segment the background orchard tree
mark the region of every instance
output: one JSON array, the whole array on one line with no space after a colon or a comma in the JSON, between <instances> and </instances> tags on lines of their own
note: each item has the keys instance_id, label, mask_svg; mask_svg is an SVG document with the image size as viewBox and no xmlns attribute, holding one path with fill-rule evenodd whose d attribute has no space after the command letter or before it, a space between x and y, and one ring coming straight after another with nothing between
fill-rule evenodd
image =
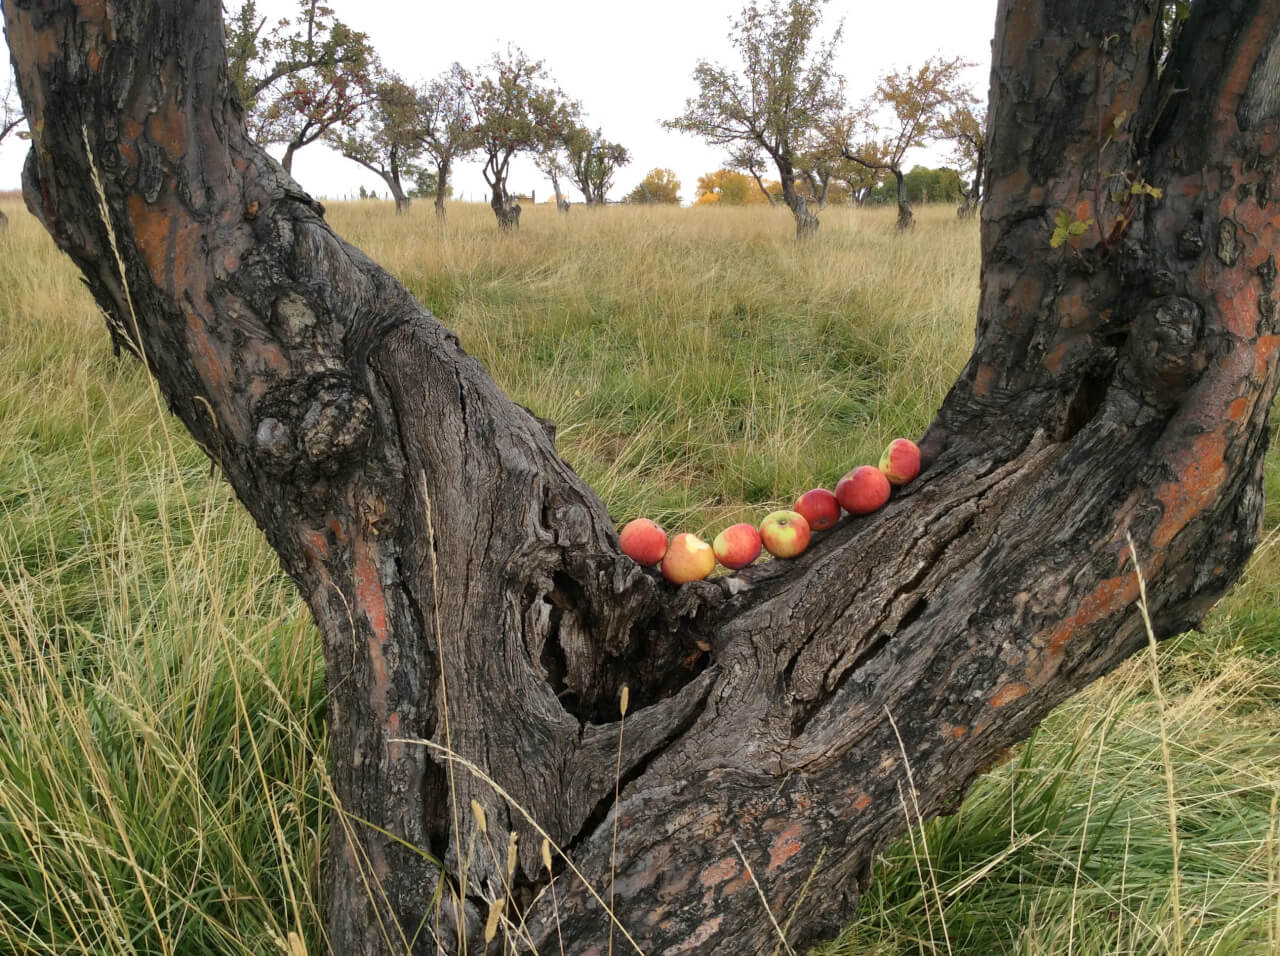
<instances>
[{"instance_id":1,"label":"background orchard tree","mask_svg":"<svg viewBox=\"0 0 1280 956\"><path fill-rule=\"evenodd\" d=\"M554 201L558 212L567 215L570 210L570 205L561 188L561 180L569 175L568 161L563 140L548 143L533 159L535 167L551 181Z\"/></svg>"},{"instance_id":2,"label":"background orchard tree","mask_svg":"<svg viewBox=\"0 0 1280 956\"><path fill-rule=\"evenodd\" d=\"M330 132L328 139L342 155L378 175L386 184L395 202L396 213L400 214L409 208L410 201L403 184L403 177L412 174L412 162L422 153L429 133L429 120L424 109L424 99L417 89L397 76L391 75L377 83L372 101L362 118Z\"/></svg>"},{"instance_id":3,"label":"background orchard tree","mask_svg":"<svg viewBox=\"0 0 1280 956\"><path fill-rule=\"evenodd\" d=\"M626 197L626 201L634 203L655 203L676 204L680 202L679 192L681 184L674 171L668 168L654 168L649 171L640 182Z\"/></svg>"},{"instance_id":4,"label":"background orchard tree","mask_svg":"<svg viewBox=\"0 0 1280 956\"><path fill-rule=\"evenodd\" d=\"M469 139L484 162L482 172L491 194L490 204L501 230L518 229L519 210L508 191L507 184L511 160L522 151L536 156L554 148L573 125L577 108L553 82L542 62L532 60L518 47L510 46L505 55L495 53L482 73L475 77L462 73L461 80L474 121Z\"/></svg>"},{"instance_id":5,"label":"background orchard tree","mask_svg":"<svg viewBox=\"0 0 1280 956\"><path fill-rule=\"evenodd\" d=\"M885 74L878 83L875 92L858 110L827 128L836 136L832 144L847 159L873 170L892 174L897 182L898 228L903 229L911 227L912 215L903 184L903 159L909 150L922 146L940 135L940 126L950 110L973 103L974 97L961 80L962 72L971 64L961 58L930 57L916 70L908 69ZM854 137L862 138L862 142L855 142Z\"/></svg>"},{"instance_id":6,"label":"background orchard tree","mask_svg":"<svg viewBox=\"0 0 1280 956\"><path fill-rule=\"evenodd\" d=\"M621 145L605 139L600 129L591 130L583 126L575 126L569 130L564 140L564 145L569 176L582 193L588 205L604 204L617 170L630 163L630 155L627 149Z\"/></svg>"},{"instance_id":7,"label":"background orchard tree","mask_svg":"<svg viewBox=\"0 0 1280 956\"><path fill-rule=\"evenodd\" d=\"M286 148L281 164L291 172L294 153L324 136L335 127L356 122L362 108L372 100L378 67L377 58L367 37L336 18L333 9L314 0L300 0L295 18L281 20L267 29L267 18L258 14L255 0L247 0L232 16L227 29L228 71L248 115L253 136L261 143L284 143Z\"/></svg>"},{"instance_id":8,"label":"background orchard tree","mask_svg":"<svg viewBox=\"0 0 1280 956\"><path fill-rule=\"evenodd\" d=\"M454 163L475 149L474 118L470 102L468 86L472 81L468 73L456 62L445 73L429 82L422 93L422 106L425 128L422 151L434 164L434 206L437 217L443 222L446 215L445 199L451 194L450 175Z\"/></svg>"},{"instance_id":9,"label":"background orchard tree","mask_svg":"<svg viewBox=\"0 0 1280 956\"><path fill-rule=\"evenodd\" d=\"M789 948L840 928L866 884L878 852L912 822L955 808L974 778L1062 701L1149 643L1194 626L1240 574L1258 539L1269 416L1280 377L1274 238L1280 230L1280 90L1274 82L1280 6L1266 0L1195 2L1164 63L1159 4L1136 0L1096 4L1000 0L994 51L980 296L973 353L923 437L926 471L873 517L842 523L802 556L676 589L621 555L609 511L555 451L552 426L509 400L441 325L394 280L328 228L319 210L251 139L227 80L219 4L2 3L33 147L23 175L27 206L81 270L111 327L131 340L165 399L236 491L308 602L325 649L333 811L324 874L327 943L336 954L482 952L488 913L525 949L601 952L611 937L656 954L681 947L714 956L760 951L781 931ZM1091 213L1104 227L1050 244L1060 211ZM470 850L516 834L510 864ZM1097 194L1100 179L1152 186L1114 199ZM613 925L588 887L609 888Z\"/></svg>"},{"instance_id":10,"label":"background orchard tree","mask_svg":"<svg viewBox=\"0 0 1280 956\"><path fill-rule=\"evenodd\" d=\"M981 201L981 193L985 162L987 117L985 108L973 103L960 103L953 106L944 116L939 126L939 136L954 142L952 158L958 165L961 175L971 183L964 193L964 201L958 211L960 217L974 216Z\"/></svg>"},{"instance_id":11,"label":"background orchard tree","mask_svg":"<svg viewBox=\"0 0 1280 956\"><path fill-rule=\"evenodd\" d=\"M732 24L730 38L741 62L735 69L699 60L692 75L699 93L687 101L684 113L663 125L698 136L707 142L751 155L760 150L775 164L785 201L795 217L798 239L814 235L820 223L796 188L797 164L809 139L818 129L822 120L839 107L843 81L834 68L834 55L843 29L838 26L825 44L816 37L826 0L752 0Z\"/></svg>"}]
</instances>

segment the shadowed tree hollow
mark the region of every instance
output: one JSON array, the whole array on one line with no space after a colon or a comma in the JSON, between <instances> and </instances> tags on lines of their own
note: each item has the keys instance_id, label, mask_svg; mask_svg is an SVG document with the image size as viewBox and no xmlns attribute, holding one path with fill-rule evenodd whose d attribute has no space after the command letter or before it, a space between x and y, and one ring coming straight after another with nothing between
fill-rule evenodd
<instances>
[{"instance_id":1,"label":"shadowed tree hollow","mask_svg":"<svg viewBox=\"0 0 1280 956\"><path fill-rule=\"evenodd\" d=\"M997 18L982 230L983 272L974 352L924 437L926 471L873 517L845 521L799 558L676 589L621 555L607 508L555 453L552 426L509 401L448 332L398 284L324 225L321 211L245 133L244 116L228 86L219 3L3 0L5 25L34 139L23 182L28 206L83 272L117 340L142 356L174 410L230 481L309 603L325 646L335 811L325 869L328 943L337 954L481 951L493 900L506 900L499 929L517 948L580 953L626 951L738 954L772 948L775 933L763 896L793 945L838 929L849 917L876 852L905 828L904 800L926 817L954 808L976 775L1063 700L1145 644L1130 537L1148 574L1157 637L1196 624L1241 571L1259 533L1268 412L1276 386L1276 165L1280 134L1280 4L1251 0L1194 3L1167 57L1154 0L1000 2ZM1051 246L1060 213L1086 228Z\"/></svg>"}]
</instances>

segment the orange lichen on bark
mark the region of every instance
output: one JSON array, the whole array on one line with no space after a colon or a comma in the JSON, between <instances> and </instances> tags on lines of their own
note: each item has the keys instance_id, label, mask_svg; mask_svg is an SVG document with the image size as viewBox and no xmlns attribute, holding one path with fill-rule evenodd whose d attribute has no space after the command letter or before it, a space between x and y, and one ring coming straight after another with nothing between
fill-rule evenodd
<instances>
[{"instance_id":1,"label":"orange lichen on bark","mask_svg":"<svg viewBox=\"0 0 1280 956\"><path fill-rule=\"evenodd\" d=\"M188 341L191 348L192 363L203 381L212 387L211 391L216 395L224 392L230 379L230 371L229 364L221 351L210 337L207 327L200 317L193 314L188 316Z\"/></svg>"},{"instance_id":2,"label":"orange lichen on bark","mask_svg":"<svg viewBox=\"0 0 1280 956\"><path fill-rule=\"evenodd\" d=\"M721 915L715 917L703 924L693 931L687 939L679 945L668 950L671 953L698 952L700 947L709 941L719 930L725 918Z\"/></svg>"},{"instance_id":3,"label":"orange lichen on bark","mask_svg":"<svg viewBox=\"0 0 1280 956\"><path fill-rule=\"evenodd\" d=\"M741 868L741 863L735 855L723 859L706 868L699 877L700 884L706 888L710 888L727 881L738 875Z\"/></svg>"},{"instance_id":4,"label":"orange lichen on bark","mask_svg":"<svg viewBox=\"0 0 1280 956\"><path fill-rule=\"evenodd\" d=\"M305 543L304 548L307 552L309 558L317 563L323 562L328 556L328 545L325 537L320 531L308 530L305 535Z\"/></svg>"},{"instance_id":5,"label":"orange lichen on bark","mask_svg":"<svg viewBox=\"0 0 1280 956\"><path fill-rule=\"evenodd\" d=\"M800 822L792 822L780 832L771 845L770 850L770 860L766 871L769 875L782 867L789 860L802 850L802 844L800 840L802 829Z\"/></svg>"},{"instance_id":6,"label":"orange lichen on bark","mask_svg":"<svg viewBox=\"0 0 1280 956\"><path fill-rule=\"evenodd\" d=\"M1004 685L991 697L988 703L993 708L1001 708L1015 701L1025 695L1028 690L1027 685L1019 682L1012 682Z\"/></svg>"},{"instance_id":7,"label":"orange lichen on bark","mask_svg":"<svg viewBox=\"0 0 1280 956\"><path fill-rule=\"evenodd\" d=\"M980 397L985 397L990 394L994 383L995 375L995 369L991 366L984 363L979 366L975 378L973 388L973 393Z\"/></svg>"},{"instance_id":8,"label":"orange lichen on bark","mask_svg":"<svg viewBox=\"0 0 1280 956\"><path fill-rule=\"evenodd\" d=\"M187 134L186 117L176 101L172 98L148 118L147 125L150 139L159 146L174 160L178 159L186 152Z\"/></svg>"},{"instance_id":9,"label":"orange lichen on bark","mask_svg":"<svg viewBox=\"0 0 1280 956\"><path fill-rule=\"evenodd\" d=\"M383 643L387 637L387 622L385 598L379 574L365 542L357 538L354 550L355 563L353 573L356 607L357 611L364 615L374 633Z\"/></svg>"},{"instance_id":10,"label":"orange lichen on bark","mask_svg":"<svg viewBox=\"0 0 1280 956\"><path fill-rule=\"evenodd\" d=\"M1058 670L1067 645L1075 634L1092 623L1106 618L1121 608L1130 604L1138 597L1139 589L1136 575L1131 573L1102 580L1080 603L1076 611L1051 631L1041 650L1028 661L1027 680L1032 687L1040 687Z\"/></svg>"},{"instance_id":11,"label":"orange lichen on bark","mask_svg":"<svg viewBox=\"0 0 1280 956\"><path fill-rule=\"evenodd\" d=\"M1041 280L1031 275L1024 275L1019 277L1005 298L1005 304L1008 315L1006 322L1010 321L1015 317L1020 317L1036 313L1039 309L1044 286Z\"/></svg>"},{"instance_id":12,"label":"orange lichen on bark","mask_svg":"<svg viewBox=\"0 0 1280 956\"><path fill-rule=\"evenodd\" d=\"M191 295L195 302L201 301L202 292L191 281L194 275L193 269L200 261L197 254L200 237L200 227L178 203L170 198L162 198L155 203L148 203L139 195L135 193L128 196L127 205L134 240L154 281L161 290L171 294L182 293Z\"/></svg>"},{"instance_id":13,"label":"orange lichen on bark","mask_svg":"<svg viewBox=\"0 0 1280 956\"><path fill-rule=\"evenodd\" d=\"M1247 282L1236 288L1223 290L1217 297L1219 307L1226 329L1242 339L1252 339L1256 334L1259 315L1259 298L1257 286L1252 282Z\"/></svg>"},{"instance_id":14,"label":"orange lichen on bark","mask_svg":"<svg viewBox=\"0 0 1280 956\"><path fill-rule=\"evenodd\" d=\"M1273 359L1280 344L1280 336L1274 335L1266 335L1260 337L1255 348L1254 376L1259 380L1265 380L1269 373Z\"/></svg>"},{"instance_id":15,"label":"orange lichen on bark","mask_svg":"<svg viewBox=\"0 0 1280 956\"><path fill-rule=\"evenodd\" d=\"M1170 462L1179 478L1175 481L1162 484L1155 492L1163 507L1163 516L1152 537L1152 546L1157 549L1164 549L1182 529L1214 503L1227 477L1227 469L1225 459L1226 439L1219 431L1195 437L1189 448L1185 449Z\"/></svg>"},{"instance_id":16,"label":"orange lichen on bark","mask_svg":"<svg viewBox=\"0 0 1280 956\"><path fill-rule=\"evenodd\" d=\"M1043 360L1044 367L1049 371L1055 373L1060 369L1062 360L1068 352L1069 348L1067 343L1063 342L1054 347L1050 352L1046 354Z\"/></svg>"}]
</instances>

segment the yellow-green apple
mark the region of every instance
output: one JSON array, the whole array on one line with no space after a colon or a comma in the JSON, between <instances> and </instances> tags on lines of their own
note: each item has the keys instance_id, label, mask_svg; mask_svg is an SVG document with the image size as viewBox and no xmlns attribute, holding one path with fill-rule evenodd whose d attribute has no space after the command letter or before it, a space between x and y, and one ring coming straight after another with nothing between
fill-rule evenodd
<instances>
[{"instance_id":1,"label":"yellow-green apple","mask_svg":"<svg viewBox=\"0 0 1280 956\"><path fill-rule=\"evenodd\" d=\"M815 488L801 495L794 504L793 510L805 517L812 531L826 531L837 523L841 515L840 505L832 492L823 488Z\"/></svg>"},{"instance_id":2,"label":"yellow-green apple","mask_svg":"<svg viewBox=\"0 0 1280 956\"><path fill-rule=\"evenodd\" d=\"M769 514L760 525L760 535L764 546L773 556L781 558L792 558L802 553L808 546L810 539L810 527L803 515L791 510L780 510Z\"/></svg>"},{"instance_id":3,"label":"yellow-green apple","mask_svg":"<svg viewBox=\"0 0 1280 956\"><path fill-rule=\"evenodd\" d=\"M842 508L853 515L867 515L877 510L889 500L891 489L890 481L878 467L865 465L853 469L838 481L834 494Z\"/></svg>"},{"instance_id":4,"label":"yellow-green apple","mask_svg":"<svg viewBox=\"0 0 1280 956\"><path fill-rule=\"evenodd\" d=\"M879 463L879 468L893 485L903 485L915 478L920 473L921 461L921 454L917 445L909 439L897 438L892 441L883 453Z\"/></svg>"},{"instance_id":5,"label":"yellow-green apple","mask_svg":"<svg viewBox=\"0 0 1280 956\"><path fill-rule=\"evenodd\" d=\"M631 520L620 532L620 545L623 552L641 565L648 566L656 565L662 559L668 548L668 538L664 531L652 520L645 518Z\"/></svg>"},{"instance_id":6,"label":"yellow-green apple","mask_svg":"<svg viewBox=\"0 0 1280 956\"><path fill-rule=\"evenodd\" d=\"M754 525L746 523L739 523L730 526L721 531L713 541L713 550L716 557L724 567L734 570L740 569L752 563L760 553L762 545L761 535Z\"/></svg>"},{"instance_id":7,"label":"yellow-green apple","mask_svg":"<svg viewBox=\"0 0 1280 956\"><path fill-rule=\"evenodd\" d=\"M716 557L711 545L690 533L678 533L672 539L661 561L661 572L668 581L677 585L706 578L715 567Z\"/></svg>"}]
</instances>

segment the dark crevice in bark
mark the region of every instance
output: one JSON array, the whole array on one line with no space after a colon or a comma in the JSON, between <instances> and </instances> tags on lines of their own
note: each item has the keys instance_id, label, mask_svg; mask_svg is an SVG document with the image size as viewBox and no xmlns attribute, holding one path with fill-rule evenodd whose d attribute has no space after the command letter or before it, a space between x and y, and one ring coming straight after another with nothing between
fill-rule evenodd
<instances>
[{"instance_id":1,"label":"dark crevice in bark","mask_svg":"<svg viewBox=\"0 0 1280 956\"><path fill-rule=\"evenodd\" d=\"M1092 421L1104 405L1114 374L1114 363L1088 370L1081 378L1074 394L1068 405L1062 431L1057 437L1059 441L1070 442L1088 423Z\"/></svg>"},{"instance_id":2,"label":"dark crevice in bark","mask_svg":"<svg viewBox=\"0 0 1280 956\"><path fill-rule=\"evenodd\" d=\"M693 708L661 738L659 742L631 768L618 775L616 791L618 795L624 794L628 785L644 776L652 763L665 752L670 745L690 731L702 716L707 706L707 698L704 693ZM615 806L615 793L611 790L599 800L591 813L587 816L578 832L565 845L566 852L570 852L592 836L607 820L610 812ZM625 723L621 740L625 743Z\"/></svg>"}]
</instances>

